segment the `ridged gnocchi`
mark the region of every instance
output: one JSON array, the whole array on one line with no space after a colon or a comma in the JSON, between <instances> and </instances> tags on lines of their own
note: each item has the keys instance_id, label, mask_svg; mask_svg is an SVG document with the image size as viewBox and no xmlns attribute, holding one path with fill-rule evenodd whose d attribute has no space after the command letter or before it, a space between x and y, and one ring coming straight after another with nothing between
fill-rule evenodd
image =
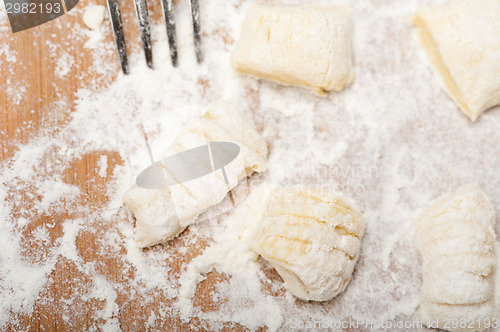
<instances>
[{"instance_id":1,"label":"ridged gnocchi","mask_svg":"<svg viewBox=\"0 0 500 332\"><path fill-rule=\"evenodd\" d=\"M423 281L421 293L420 316L424 324L437 323L439 328L446 329L445 323L454 319L458 321L467 322L467 326L447 329L451 331L476 331L485 330L487 322L492 321L495 310L494 297L494 279L495 255L494 251L495 235L495 214L489 199L476 183L471 183L460 188L451 194L437 201L425 211L417 220L417 244L422 260L422 277Z\"/></svg>"},{"instance_id":2,"label":"ridged gnocchi","mask_svg":"<svg viewBox=\"0 0 500 332\"><path fill-rule=\"evenodd\" d=\"M254 6L247 13L243 22L240 36L232 53L232 64L237 71L246 74L275 81L285 85L295 85L309 88L319 94L332 90L339 91L352 82L354 78L351 56L351 13L348 6L334 6L322 7L316 6L282 7Z\"/></svg>"},{"instance_id":3,"label":"ridged gnocchi","mask_svg":"<svg viewBox=\"0 0 500 332\"><path fill-rule=\"evenodd\" d=\"M270 262L284 280L285 288L298 297L305 300L324 301L332 299L345 289L350 279L360 252L361 240L364 230L364 221L359 211L341 197L324 191L308 188L275 188L269 189L262 200L261 209L254 209L249 221L249 230L248 241L251 248L265 259ZM256 195L264 196L260 191Z\"/></svg>"},{"instance_id":4,"label":"ridged gnocchi","mask_svg":"<svg viewBox=\"0 0 500 332\"><path fill-rule=\"evenodd\" d=\"M217 171L199 178L179 184L173 185L166 189L145 189L134 184L123 196L124 203L131 209L136 218L135 237L136 242L139 247L146 247L167 241L177 235L209 208L221 202L225 197L230 189L236 186L239 180L256 172L261 172L265 169L267 160L267 145L248 120L237 111L226 107L215 107L203 114L199 120L188 127L174 142L169 150L169 155L186 150L203 142L230 142L238 144L240 152L237 158L225 167L229 186L225 181L221 171Z\"/></svg>"}]
</instances>

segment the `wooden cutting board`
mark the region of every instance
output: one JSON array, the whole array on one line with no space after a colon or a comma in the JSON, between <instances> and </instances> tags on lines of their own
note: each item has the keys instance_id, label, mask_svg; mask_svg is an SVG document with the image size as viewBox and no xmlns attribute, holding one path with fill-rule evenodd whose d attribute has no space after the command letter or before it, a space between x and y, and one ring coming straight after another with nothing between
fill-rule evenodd
<instances>
[{"instance_id":1,"label":"wooden cutting board","mask_svg":"<svg viewBox=\"0 0 500 332\"><path fill-rule=\"evenodd\" d=\"M18 146L36 140L41 136L52 135L67 122L74 107L77 89L90 86L94 89L104 88L113 81L120 69L116 50L110 51L100 61L111 66L111 75L102 75L91 70L94 61L90 50L84 47L87 37L73 38L67 31L78 25L83 26L82 16L85 6L90 5L91 1L83 0L70 13L36 28L13 34L7 24L2 25L0 52L0 142L0 166L7 167L16 157ZM83 272L70 260L59 256L47 282L38 296L31 314L13 313L17 320L12 320L7 326L9 330L56 331L101 329L105 321L100 315L106 304L104 299L86 298L85 295L92 284L92 276ZM134 270L124 265L122 258L102 254L103 249L96 240L105 236L112 224L102 223L99 230L82 230L76 240L76 247L84 263L92 263L96 272L124 291L119 291L115 301L118 307L114 317L123 331L158 330L189 330L196 327L205 331L203 322L195 319L188 323L181 321L176 315L160 313L170 301L160 294L153 294L153 302L144 301L140 296L128 297L134 286ZM108 198L105 189L115 166L123 163L119 154L113 151L96 151L71 162L64 170L64 181L79 187L83 193L80 201L67 206L65 211L53 214L31 211L29 224L22 228L23 256L33 263L46 257L55 243L63 234L63 224L74 216L73 210L77 204L85 205L97 212L104 206ZM122 12L129 54L141 45L130 41L138 40L138 29L132 1L121 1ZM210 299L215 284L224 278L223 274L211 273L197 288L195 306L207 311L215 305ZM16 199L19 209L14 209L13 218L20 217L31 203L29 190L12 187L10 201ZM41 225L49 226L52 243L42 244L33 242L33 232ZM57 74L60 66L59 59L67 53L75 60L68 73L62 76ZM159 2L149 2L151 19L158 21L164 20ZM104 155L109 158L106 177L98 176L98 160ZM199 250L195 250L187 255L177 257L179 263L171 266L174 271L179 271L182 262L190 260ZM109 26L105 34L105 43L115 42ZM230 324L232 330L246 330L241 326ZM189 239L189 232L175 242ZM92 3L106 6L105 1L100 0ZM151 313L156 313L156 319L150 321ZM153 248L152 250L165 250L165 248ZM278 278L271 270L271 277Z\"/></svg>"}]
</instances>

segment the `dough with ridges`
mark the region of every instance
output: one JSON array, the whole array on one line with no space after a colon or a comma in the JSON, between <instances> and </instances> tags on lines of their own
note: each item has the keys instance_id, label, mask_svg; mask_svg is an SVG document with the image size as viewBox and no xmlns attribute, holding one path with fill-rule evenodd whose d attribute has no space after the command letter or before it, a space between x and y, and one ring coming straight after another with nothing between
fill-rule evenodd
<instances>
[{"instance_id":1,"label":"dough with ridges","mask_svg":"<svg viewBox=\"0 0 500 332\"><path fill-rule=\"evenodd\" d=\"M251 248L272 264L283 279L286 289L296 296L305 300L324 301L332 299L344 290L348 283L359 255L364 226L363 218L356 208L343 197L323 191L310 188L284 188L272 187L264 194L258 191L254 194L262 197L260 207L256 208L256 213L249 216L248 223L250 229L248 239Z\"/></svg>"},{"instance_id":2,"label":"dough with ridges","mask_svg":"<svg viewBox=\"0 0 500 332\"><path fill-rule=\"evenodd\" d=\"M492 320L495 312L494 295L494 283L495 255L494 249L495 237L495 214L489 199L475 182L461 187L454 192L431 205L417 220L416 228L417 246L422 258L422 278L421 301L419 313L423 323L427 325L432 322L438 322L440 328L444 328L447 320L455 319L459 321L474 322L473 327L456 327L448 326L450 331L480 331L485 330L485 323Z\"/></svg>"}]
</instances>

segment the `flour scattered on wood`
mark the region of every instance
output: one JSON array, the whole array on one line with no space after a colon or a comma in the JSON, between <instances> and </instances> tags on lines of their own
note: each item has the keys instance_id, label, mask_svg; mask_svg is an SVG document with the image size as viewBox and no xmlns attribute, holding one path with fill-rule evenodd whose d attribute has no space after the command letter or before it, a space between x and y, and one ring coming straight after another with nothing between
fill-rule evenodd
<instances>
[{"instance_id":1,"label":"flour scattered on wood","mask_svg":"<svg viewBox=\"0 0 500 332\"><path fill-rule=\"evenodd\" d=\"M75 62L75 58L68 53L66 52L59 57L57 61L56 74L57 74L59 78L63 78L67 76L70 72Z\"/></svg>"},{"instance_id":2,"label":"flour scattered on wood","mask_svg":"<svg viewBox=\"0 0 500 332\"><path fill-rule=\"evenodd\" d=\"M147 308L134 311L137 329L167 321L202 329L216 329L236 323L254 329L265 325L271 330L289 330L298 322L326 321L332 324L350 319L414 321L420 285L419 258L406 227L416 211L427 206L432 199L464 183L478 181L498 208L500 202L499 165L500 111L487 111L476 124L471 124L441 90L428 66L419 57L419 46L411 37L410 16L421 2L416 0L351 3L354 21L353 45L356 80L347 90L319 99L308 92L239 76L230 66L230 50L238 35L242 15L251 3L232 0L224 2L211 1L201 2L204 62L198 66L194 54L191 21L187 2L177 2L176 12L180 67L171 67L164 21L153 22L152 28L155 71L147 68L142 52L129 54L131 75L120 74L107 88L96 90L93 83L77 92L77 100L69 120L56 129L43 127L26 144L17 143L12 156L1 163L0 175L0 327L22 328L21 319L47 303L57 303L62 326L71 330L75 318L86 314L90 302L99 304L90 317L89 329L119 330L127 308ZM225 100L240 106L254 121L270 150L268 171L250 179L251 188L265 180L279 185L306 184L352 196L366 218L366 233L353 277L345 292L328 303L300 302L284 291L278 275L250 251L241 235L244 230L235 210L192 226L172 242L140 251L133 242L133 218L120 199L137 175L131 168L128 137L140 124L167 116L178 118L187 105L201 111L210 103ZM90 72L110 77L116 67L100 59L116 52L108 19L96 32L79 25L71 31L75 39L86 40L85 48L92 51L93 65ZM91 173L109 181L107 188L96 188L96 179L78 187L75 174L85 168L81 158L96 151L100 157ZM196 298L202 284L212 271L225 275L203 300L218 299L205 309ZM66 78L78 64L69 55L57 64L57 76ZM65 286L52 293L63 268L74 273L68 278L70 305L64 298ZM0 65L12 67L19 55L0 45ZM22 102L24 81L16 89L6 91L10 100ZM7 34L7 14L0 12L1 31ZM82 10L77 7L67 15L82 15ZM96 189L102 199L90 200ZM136 17L123 15L135 23Z\"/></svg>"},{"instance_id":3,"label":"flour scattered on wood","mask_svg":"<svg viewBox=\"0 0 500 332\"><path fill-rule=\"evenodd\" d=\"M105 177L107 176L108 162L108 158L106 155L102 155L99 160L98 165L98 172L99 176L104 178Z\"/></svg>"}]
</instances>

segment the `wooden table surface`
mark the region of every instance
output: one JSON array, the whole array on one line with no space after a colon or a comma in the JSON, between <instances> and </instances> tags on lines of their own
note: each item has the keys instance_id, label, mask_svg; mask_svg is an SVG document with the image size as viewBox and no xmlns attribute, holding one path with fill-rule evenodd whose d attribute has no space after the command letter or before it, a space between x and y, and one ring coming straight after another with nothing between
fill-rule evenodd
<instances>
[{"instance_id":1,"label":"wooden table surface","mask_svg":"<svg viewBox=\"0 0 500 332\"><path fill-rule=\"evenodd\" d=\"M124 331L214 331L213 322L194 318L188 322L181 320L175 306L180 278L189 262L213 241L192 227L167 244L145 249L138 263L130 258L133 221L124 205L109 215L105 215L112 197L107 187L117 181L113 172L126 165L128 157L106 148L72 156L59 151L76 144L67 135L72 112L76 112L79 90L103 91L118 77L120 67L109 18L104 21L103 38L96 48L86 47L93 36L83 24L82 15L88 4L106 5L104 0L82 0L70 13L36 28L12 34L4 13L0 15L0 324L0 330L19 331L95 331L120 329ZM416 3L393 0L372 0L352 4L357 16L354 61L357 77L353 87L320 100L312 94L252 80L239 86L245 95L249 113L254 113L255 127L265 138L275 166L281 167L279 158L290 163L292 170L282 179L285 184L305 183L333 189L355 199L366 218L367 231L363 239L363 248L350 285L343 294L331 301L318 303L301 301L288 295L277 272L262 260L261 294L247 301L249 296L231 297L217 287L229 276L220 272L210 272L196 287L193 305L195 312L220 314L217 309L240 308L235 303L257 307L256 320L268 320L271 315L256 299L273 299L283 312L283 331L291 330L291 318L329 317L345 321L368 314L374 319L398 319L403 323L417 318L409 312L418 302L421 281L417 252L408 230L414 214L436 198L470 181L478 181L491 196L498 215L499 190L497 129L498 110L490 110L475 125L464 117L440 87L431 70L419 59L417 42L409 38L413 30L408 17ZM63 199L47 208L40 208L40 187L48 177L79 188L79 194L70 199ZM129 55L141 48L133 0L121 0L122 12ZM26 289L19 271L8 276L10 284L5 287L4 271L17 265L13 258L29 273L35 271L43 284L34 290ZM206 95L227 86L200 74L192 80L204 103ZM224 51L231 48L234 36L216 23L202 38L213 37ZM302 102L291 106L296 114L289 116L274 108L271 98L296 96ZM31 152L24 144L43 146L32 153L42 156L32 165L34 176L15 177L26 166ZM164 24L160 1L147 1L153 22ZM5 245L1 241L19 235L14 254L7 253L8 265L3 262ZM247 331L241 324L214 323L228 331ZM61 133L67 134L57 145L44 147L44 141ZM323 164L312 152L310 142L320 155L336 158ZM231 4L235 14L248 0L234 0ZM207 1L214 13L227 2ZM2 310L11 306L11 318L2 322ZM2 220L4 205L9 205L9 221ZM108 157L105 172L101 166L102 156ZM260 108L266 96L271 105ZM296 131L298 135L289 141L287 135ZM287 154L292 144L296 144L294 154ZM305 179L300 179L296 170L304 171ZM360 327L344 331L371 331ZM236 288L239 281L234 277L231 287ZM206 69L216 73L223 66ZM5 204L2 193L8 190ZM229 76L217 76L222 82ZM48 233L41 240L40 231Z\"/></svg>"},{"instance_id":2,"label":"wooden table surface","mask_svg":"<svg viewBox=\"0 0 500 332\"><path fill-rule=\"evenodd\" d=\"M71 13L38 27L13 34L5 21L2 27L2 38L0 52L0 140L2 144L0 151L0 166L10 167L20 146L54 134L67 123L74 108L77 90L83 87L98 89L105 87L113 81L120 69L116 49L107 49L99 60L109 65L102 74L93 67L96 59L92 54L93 50L83 47L88 37L75 38L75 34L68 32L76 25L83 26L82 15L84 8L91 2L82 0ZM106 299L85 296L92 285L93 274L81 269L88 264L99 274L116 286L117 297L115 301L118 307L109 318L125 331L156 330L189 330L195 328L207 329L205 324L196 319L186 322L165 311L170 301L159 292L152 292L154 301L145 301L141 295L134 294L134 268L124 263L122 257L107 253L99 240L114 229L112 224L95 222L92 226L83 228L76 238L75 245L82 262L79 267L70 259L60 256L35 302L31 314L13 312L13 318L6 325L7 330L55 331L103 329L106 320L98 313L106 307ZM30 208L33 204L33 198L30 193L37 195L34 187L29 184L5 184L9 186L9 202L15 203L11 218L25 217L30 220L29 224L21 229L23 259L33 264L48 259L56 242L62 237L64 224L77 216L81 206L88 207L97 214L107 201L106 187L115 166L123 163L119 154L113 151L96 151L62 165L61 173L65 182L79 187L83 194L76 200L66 204L63 210L45 212ZM138 30L132 1L121 1L128 53L141 45L130 41L138 40ZM209 297L215 283L224 278L224 274L210 273L205 281L198 286L194 305L208 311L214 304ZM198 249L183 256L166 247L156 247L147 250L171 250L172 260L171 269L178 272L182 261L187 262L204 246L200 245ZM67 75L57 75L58 60L67 53L75 60ZM45 225L49 231L51 243L45 244L34 241L32 233L39 227ZM160 2L149 2L150 13L156 21L163 20ZM98 160L104 155L108 157L107 177L98 176ZM108 27L105 31L106 43L113 42L112 30ZM173 242L189 241L190 235L188 231ZM227 329L246 330L240 326L229 324ZM267 271L273 279L278 277L273 271ZM105 5L105 0L91 3ZM150 320L152 312L156 314L156 319ZM16 54L13 59L7 54ZM125 248L120 252L125 256ZM44 158L51 158L50 153Z\"/></svg>"}]
</instances>

